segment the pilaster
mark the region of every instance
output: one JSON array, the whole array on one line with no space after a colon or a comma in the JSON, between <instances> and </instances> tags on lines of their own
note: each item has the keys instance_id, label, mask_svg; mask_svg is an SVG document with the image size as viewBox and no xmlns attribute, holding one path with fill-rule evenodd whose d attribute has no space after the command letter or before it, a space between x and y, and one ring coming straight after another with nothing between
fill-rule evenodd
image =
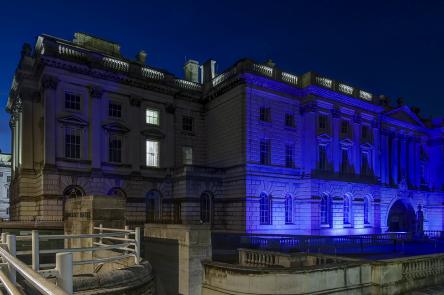
<instances>
[{"instance_id":1,"label":"pilaster","mask_svg":"<svg viewBox=\"0 0 444 295\"><path fill-rule=\"evenodd\" d=\"M56 94L56 90L58 85L58 81L55 77L49 76L44 76L42 79L43 99L44 111L44 167L51 167L55 166L56 145L55 112L56 104L55 106Z\"/></svg>"}]
</instances>

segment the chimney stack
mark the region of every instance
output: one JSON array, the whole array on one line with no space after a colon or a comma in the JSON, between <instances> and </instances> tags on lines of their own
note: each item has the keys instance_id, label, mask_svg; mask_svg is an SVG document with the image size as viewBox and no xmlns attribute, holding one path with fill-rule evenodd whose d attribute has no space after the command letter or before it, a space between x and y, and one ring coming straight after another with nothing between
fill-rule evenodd
<instances>
[{"instance_id":1,"label":"chimney stack","mask_svg":"<svg viewBox=\"0 0 444 295\"><path fill-rule=\"evenodd\" d=\"M206 61L201 67L201 83L205 83L211 81L216 75L215 69L216 61L209 59L211 60Z\"/></svg>"},{"instance_id":2,"label":"chimney stack","mask_svg":"<svg viewBox=\"0 0 444 295\"><path fill-rule=\"evenodd\" d=\"M142 50L138 52L136 56L136 60L139 64L144 65L146 62L147 53L143 50Z\"/></svg>"},{"instance_id":3,"label":"chimney stack","mask_svg":"<svg viewBox=\"0 0 444 295\"><path fill-rule=\"evenodd\" d=\"M199 65L198 61L189 59L184 66L184 76L185 80L192 82L198 83L199 81Z\"/></svg>"}]
</instances>

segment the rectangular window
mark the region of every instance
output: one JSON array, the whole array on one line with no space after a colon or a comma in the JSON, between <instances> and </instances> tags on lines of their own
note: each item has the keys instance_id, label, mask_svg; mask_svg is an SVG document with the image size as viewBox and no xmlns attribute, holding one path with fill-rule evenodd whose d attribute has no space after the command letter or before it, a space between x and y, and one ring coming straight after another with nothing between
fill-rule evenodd
<instances>
[{"instance_id":1,"label":"rectangular window","mask_svg":"<svg viewBox=\"0 0 444 295\"><path fill-rule=\"evenodd\" d=\"M159 111L152 109L146 109L146 123L148 124L155 125L159 125Z\"/></svg>"},{"instance_id":2,"label":"rectangular window","mask_svg":"<svg viewBox=\"0 0 444 295\"><path fill-rule=\"evenodd\" d=\"M186 165L192 165L193 161L193 154L192 147L182 147L183 157L183 164Z\"/></svg>"},{"instance_id":3,"label":"rectangular window","mask_svg":"<svg viewBox=\"0 0 444 295\"><path fill-rule=\"evenodd\" d=\"M295 119L293 114L287 114L289 113L285 114L285 126L288 127L294 128L295 126Z\"/></svg>"},{"instance_id":4,"label":"rectangular window","mask_svg":"<svg viewBox=\"0 0 444 295\"><path fill-rule=\"evenodd\" d=\"M110 117L121 118L122 114L122 106L120 104L112 102L110 102L109 105L109 110L108 114Z\"/></svg>"},{"instance_id":5,"label":"rectangular window","mask_svg":"<svg viewBox=\"0 0 444 295\"><path fill-rule=\"evenodd\" d=\"M319 160L318 165L320 170L327 170L327 153L326 146L324 145L320 145L319 148L319 156L318 154Z\"/></svg>"},{"instance_id":6,"label":"rectangular window","mask_svg":"<svg viewBox=\"0 0 444 295\"><path fill-rule=\"evenodd\" d=\"M183 116L182 121L182 130L185 131L189 132L193 132L193 121L194 121L193 117L189 116Z\"/></svg>"},{"instance_id":7,"label":"rectangular window","mask_svg":"<svg viewBox=\"0 0 444 295\"><path fill-rule=\"evenodd\" d=\"M3 177L3 172L0 172L0 177Z\"/></svg>"},{"instance_id":8,"label":"rectangular window","mask_svg":"<svg viewBox=\"0 0 444 295\"><path fill-rule=\"evenodd\" d=\"M292 168L295 166L294 163L294 149L293 145L286 145L285 148L285 157L286 167L291 168Z\"/></svg>"},{"instance_id":9,"label":"rectangular window","mask_svg":"<svg viewBox=\"0 0 444 295\"><path fill-rule=\"evenodd\" d=\"M260 164L265 165L270 165L271 163L271 145L270 140L261 140L260 145Z\"/></svg>"},{"instance_id":10,"label":"rectangular window","mask_svg":"<svg viewBox=\"0 0 444 295\"><path fill-rule=\"evenodd\" d=\"M146 140L146 165L150 167L159 167L159 143L158 141Z\"/></svg>"},{"instance_id":11,"label":"rectangular window","mask_svg":"<svg viewBox=\"0 0 444 295\"><path fill-rule=\"evenodd\" d=\"M122 138L119 136L115 135L111 135L109 138L109 162L121 163L122 159Z\"/></svg>"},{"instance_id":12,"label":"rectangular window","mask_svg":"<svg viewBox=\"0 0 444 295\"><path fill-rule=\"evenodd\" d=\"M318 119L319 121L319 129L326 130L328 127L328 120L327 122L328 118L327 115L320 114Z\"/></svg>"},{"instance_id":13,"label":"rectangular window","mask_svg":"<svg viewBox=\"0 0 444 295\"><path fill-rule=\"evenodd\" d=\"M349 172L349 167L348 150L346 149L342 149L342 156L341 169L341 173L346 174Z\"/></svg>"},{"instance_id":14,"label":"rectangular window","mask_svg":"<svg viewBox=\"0 0 444 295\"><path fill-rule=\"evenodd\" d=\"M7 176L7 181L8 183L11 182L11 176Z\"/></svg>"},{"instance_id":15,"label":"rectangular window","mask_svg":"<svg viewBox=\"0 0 444 295\"><path fill-rule=\"evenodd\" d=\"M76 159L80 159L80 136L81 130L79 129L72 128L69 128L65 129L65 157L68 158Z\"/></svg>"},{"instance_id":16,"label":"rectangular window","mask_svg":"<svg viewBox=\"0 0 444 295\"><path fill-rule=\"evenodd\" d=\"M368 126L362 126L361 134L363 139L368 139L368 134L369 136L368 131Z\"/></svg>"},{"instance_id":17,"label":"rectangular window","mask_svg":"<svg viewBox=\"0 0 444 295\"><path fill-rule=\"evenodd\" d=\"M349 122L345 120L344 119L341 123L341 134L343 135L347 135L349 131Z\"/></svg>"},{"instance_id":18,"label":"rectangular window","mask_svg":"<svg viewBox=\"0 0 444 295\"><path fill-rule=\"evenodd\" d=\"M271 122L271 109L267 107L261 107L260 110L260 121L267 122Z\"/></svg>"},{"instance_id":19,"label":"rectangular window","mask_svg":"<svg viewBox=\"0 0 444 295\"><path fill-rule=\"evenodd\" d=\"M370 176L371 174L369 162L369 156L368 152L362 152L361 157L361 174L366 176Z\"/></svg>"},{"instance_id":20,"label":"rectangular window","mask_svg":"<svg viewBox=\"0 0 444 295\"><path fill-rule=\"evenodd\" d=\"M67 109L79 111L80 109L80 96L75 94L69 93L65 93L65 108Z\"/></svg>"}]
</instances>

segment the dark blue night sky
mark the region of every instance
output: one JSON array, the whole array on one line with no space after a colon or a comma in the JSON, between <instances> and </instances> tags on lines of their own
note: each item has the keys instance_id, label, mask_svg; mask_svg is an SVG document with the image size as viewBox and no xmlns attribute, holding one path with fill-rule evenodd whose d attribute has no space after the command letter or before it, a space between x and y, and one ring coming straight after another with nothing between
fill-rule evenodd
<instances>
[{"instance_id":1,"label":"dark blue night sky","mask_svg":"<svg viewBox=\"0 0 444 295\"><path fill-rule=\"evenodd\" d=\"M260 62L270 58L282 69L297 74L314 71L372 92L389 96L393 102L399 97L404 97L407 104L421 107L423 115L444 116L443 74L444 62L444 1L243 1L105 1L3 1L0 5L0 104L5 105L13 73L17 63L22 43L27 42L34 44L37 34L44 33L71 40L75 31L85 32L120 43L124 56L133 57L141 48L148 52L148 64L165 69L182 77L182 66L186 58L193 58L202 62L209 58L217 59L219 72L241 58L250 57ZM0 114L0 149L10 152L10 135L7 114L3 110Z\"/></svg>"}]
</instances>

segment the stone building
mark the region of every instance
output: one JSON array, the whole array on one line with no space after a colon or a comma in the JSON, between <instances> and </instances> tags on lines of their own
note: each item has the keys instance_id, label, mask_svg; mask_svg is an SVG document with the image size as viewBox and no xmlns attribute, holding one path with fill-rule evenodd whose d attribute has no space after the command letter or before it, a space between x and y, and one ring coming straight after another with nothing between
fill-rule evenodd
<instances>
[{"instance_id":1,"label":"stone building","mask_svg":"<svg viewBox=\"0 0 444 295\"><path fill-rule=\"evenodd\" d=\"M121 195L125 197L127 223L154 222L192 224L209 223L212 229L253 233L336 234L369 233L390 231L442 230L443 226L444 168L444 123L442 119L424 119L417 108L407 107L400 98L394 107L388 99L311 72L301 75L294 75L283 71L270 61L260 64L248 59L241 60L220 74L215 74L215 61L210 60L201 65L192 59L184 65L184 79L147 65L146 52L140 51L133 60L123 57L120 52L120 45L77 32L73 42L45 35L39 35L34 49L25 43L12 85L7 105L13 137L11 204L11 218L17 220L49 219L62 220L65 199L81 195Z\"/></svg>"},{"instance_id":2,"label":"stone building","mask_svg":"<svg viewBox=\"0 0 444 295\"><path fill-rule=\"evenodd\" d=\"M9 219L9 188L11 180L11 154L2 153L0 152L0 220Z\"/></svg>"}]
</instances>

